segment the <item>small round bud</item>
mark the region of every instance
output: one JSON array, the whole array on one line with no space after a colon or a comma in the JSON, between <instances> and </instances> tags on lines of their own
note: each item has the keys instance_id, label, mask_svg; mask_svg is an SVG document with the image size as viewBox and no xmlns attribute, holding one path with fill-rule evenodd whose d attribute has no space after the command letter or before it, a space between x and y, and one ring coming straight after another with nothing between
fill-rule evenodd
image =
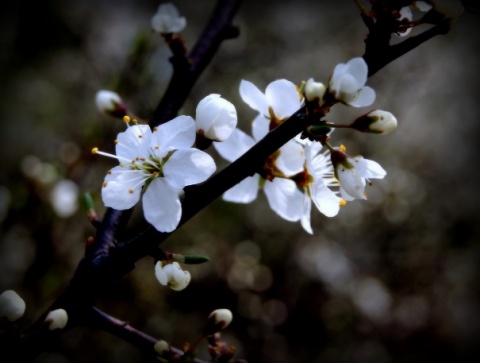
<instances>
[{"instance_id":1,"label":"small round bud","mask_svg":"<svg viewBox=\"0 0 480 363\"><path fill-rule=\"evenodd\" d=\"M151 20L151 26L153 30L161 34L177 33L182 31L186 25L186 18L180 15L177 9L174 4L168 3L164 3L159 6L157 11Z\"/></svg>"},{"instance_id":2,"label":"small round bud","mask_svg":"<svg viewBox=\"0 0 480 363\"><path fill-rule=\"evenodd\" d=\"M234 105L217 94L211 94L200 101L196 109L196 118L195 122L197 133L208 139L215 141L224 141L229 138L231 134L236 127L237 123L237 113Z\"/></svg>"},{"instance_id":3,"label":"small round bud","mask_svg":"<svg viewBox=\"0 0 480 363\"><path fill-rule=\"evenodd\" d=\"M101 90L97 92L95 98L95 102L97 107L100 112L111 116L119 118L123 118L127 113L127 109L120 96L116 93L112 91L105 90Z\"/></svg>"},{"instance_id":4,"label":"small round bud","mask_svg":"<svg viewBox=\"0 0 480 363\"><path fill-rule=\"evenodd\" d=\"M169 343L163 340L159 340L159 341L155 343L154 348L155 352L161 356L170 351L170 347Z\"/></svg>"},{"instance_id":5,"label":"small round bud","mask_svg":"<svg viewBox=\"0 0 480 363\"><path fill-rule=\"evenodd\" d=\"M11 290L5 290L0 296L0 317L5 318L12 322L18 319L23 316L26 308L26 305L24 301L15 291Z\"/></svg>"},{"instance_id":6,"label":"small round bud","mask_svg":"<svg viewBox=\"0 0 480 363\"><path fill-rule=\"evenodd\" d=\"M387 111L379 110L375 110L356 119L350 126L355 129L362 132L382 134L386 134L394 131L397 127L397 121L393 114Z\"/></svg>"},{"instance_id":7,"label":"small round bud","mask_svg":"<svg viewBox=\"0 0 480 363\"><path fill-rule=\"evenodd\" d=\"M45 322L49 324L49 330L62 329L65 327L68 321L68 317L67 312L63 309L55 309L57 310L50 311L47 316L45 320Z\"/></svg>"},{"instance_id":8,"label":"small round bud","mask_svg":"<svg viewBox=\"0 0 480 363\"><path fill-rule=\"evenodd\" d=\"M310 102L316 100L319 104L321 103L326 92L326 88L324 84L320 82L315 82L311 77L306 83L304 89L305 98Z\"/></svg>"},{"instance_id":9,"label":"small round bud","mask_svg":"<svg viewBox=\"0 0 480 363\"><path fill-rule=\"evenodd\" d=\"M222 330L228 326L231 322L233 318L232 312L227 309L217 309L210 313L208 318L203 332L204 336L212 335Z\"/></svg>"}]
</instances>

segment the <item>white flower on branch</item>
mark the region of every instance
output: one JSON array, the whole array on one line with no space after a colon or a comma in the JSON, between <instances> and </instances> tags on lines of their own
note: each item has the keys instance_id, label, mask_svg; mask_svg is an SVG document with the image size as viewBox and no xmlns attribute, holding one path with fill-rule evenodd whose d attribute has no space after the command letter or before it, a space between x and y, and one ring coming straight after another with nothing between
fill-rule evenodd
<instances>
[{"instance_id":1,"label":"white flower on branch","mask_svg":"<svg viewBox=\"0 0 480 363\"><path fill-rule=\"evenodd\" d=\"M260 140L264 136L272 129L288 118L301 107L303 96L299 94L296 86L291 82L285 79L272 81L266 88L265 93L263 93L252 83L242 79L239 89L240 95L243 101L249 105L253 109L259 112L258 116L252 121L252 132L253 136L256 140Z\"/></svg>"},{"instance_id":2,"label":"white flower on branch","mask_svg":"<svg viewBox=\"0 0 480 363\"><path fill-rule=\"evenodd\" d=\"M178 262L174 262L170 264L163 264L162 261L158 261L155 265L155 275L160 284L164 285L168 285L172 290L179 291L185 289L188 285L191 279L190 272L182 270Z\"/></svg>"},{"instance_id":3,"label":"white flower on branch","mask_svg":"<svg viewBox=\"0 0 480 363\"><path fill-rule=\"evenodd\" d=\"M359 131L364 132L380 134L387 134L393 131L397 128L397 120L393 114L387 111L381 110L374 110L365 115L361 116L354 121L350 126L350 127Z\"/></svg>"},{"instance_id":4,"label":"white flower on branch","mask_svg":"<svg viewBox=\"0 0 480 363\"><path fill-rule=\"evenodd\" d=\"M143 194L142 202L145 219L161 232L172 232L178 225L182 214L180 196L184 187L202 182L212 175L216 168L214 160L207 153L191 147L194 143L196 134L194 120L188 116L179 116L171 121L161 125L153 131L146 125L135 125L128 127L126 131L118 134L116 142L116 155L100 152L96 147L91 152L118 159L121 164L109 171L103 184L102 193L102 198L106 206L120 210L129 209L135 205Z\"/></svg>"},{"instance_id":5,"label":"white flower on branch","mask_svg":"<svg viewBox=\"0 0 480 363\"><path fill-rule=\"evenodd\" d=\"M356 199L366 199L365 188L366 182L372 179L383 179L387 172L376 162L371 160L365 159L362 156L350 157L341 150L332 150L331 154L331 158L334 168L336 177L340 183L340 187L341 196L344 200L349 201Z\"/></svg>"},{"instance_id":6,"label":"white flower on branch","mask_svg":"<svg viewBox=\"0 0 480 363\"><path fill-rule=\"evenodd\" d=\"M236 127L237 123L237 113L234 105L217 94L212 94L202 99L197 106L196 111L196 116L195 121L197 132L206 138L215 141L223 141L227 139Z\"/></svg>"},{"instance_id":7,"label":"white flower on branch","mask_svg":"<svg viewBox=\"0 0 480 363\"><path fill-rule=\"evenodd\" d=\"M334 176L334 169L331 161L328 155L329 151L321 152L322 145L318 142L310 142L305 144L305 170L296 176L297 185L304 190L303 205L303 212L301 218L301 225L308 233L313 234L311 226L311 204L313 203L321 213L328 217L333 217L337 215L339 211L341 200L330 188L338 188L339 184L337 180Z\"/></svg>"},{"instance_id":8,"label":"white flower on branch","mask_svg":"<svg viewBox=\"0 0 480 363\"><path fill-rule=\"evenodd\" d=\"M24 301L15 291L11 290L6 290L0 294L0 317L5 318L12 322L15 321L23 316L26 308L26 305Z\"/></svg>"},{"instance_id":9,"label":"white flower on branch","mask_svg":"<svg viewBox=\"0 0 480 363\"><path fill-rule=\"evenodd\" d=\"M263 189L267 198L269 204L273 211L283 218L289 221L297 221L300 219L302 207L302 194L296 186L295 182L288 178L302 171L305 158L303 146L292 140L284 145L265 162L265 166L261 172L262 176L258 173L248 177L224 193L223 199L227 201L239 203L249 203L256 199L259 188ZM221 156L228 161L233 162L254 145L257 141L237 128L232 134L229 139L222 143L215 143L214 146Z\"/></svg>"},{"instance_id":10,"label":"white flower on branch","mask_svg":"<svg viewBox=\"0 0 480 363\"><path fill-rule=\"evenodd\" d=\"M159 6L156 14L152 17L151 22L151 26L153 30L161 34L176 33L181 32L186 26L186 18L180 15L176 7L171 3L164 3Z\"/></svg>"},{"instance_id":11,"label":"white flower on branch","mask_svg":"<svg viewBox=\"0 0 480 363\"><path fill-rule=\"evenodd\" d=\"M337 100L354 107L362 107L371 105L375 100L376 95L373 89L365 85L368 77L368 67L364 59L360 57L357 57L352 59L345 64L341 63L336 66L329 82L329 90Z\"/></svg>"}]
</instances>

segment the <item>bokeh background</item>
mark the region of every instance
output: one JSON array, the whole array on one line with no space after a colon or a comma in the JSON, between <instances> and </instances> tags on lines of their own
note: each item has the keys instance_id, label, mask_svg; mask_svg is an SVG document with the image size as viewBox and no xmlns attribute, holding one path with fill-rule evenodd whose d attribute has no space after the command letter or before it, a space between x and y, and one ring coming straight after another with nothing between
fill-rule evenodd
<instances>
[{"instance_id":1,"label":"bokeh background","mask_svg":"<svg viewBox=\"0 0 480 363\"><path fill-rule=\"evenodd\" d=\"M313 210L312 217L314 236L305 233L299 224L283 221L270 210L262 193L252 205L236 205L217 200L167 239L162 247L173 252L203 254L211 257L211 263L188 267L193 280L186 290L177 293L159 285L154 276L152 258L139 261L136 269L98 297L98 307L153 336L166 340L179 347L196 339L208 314L215 308L230 308L235 319L221 336L236 347L236 356L252 363L315 362L329 363L472 362L478 358L480 340L479 269L480 243L478 142L480 87L478 72L480 61L479 14L465 12L448 35L437 37L385 67L367 82L378 92L374 107L392 111L399 120L398 131L381 137L340 130L333 134L333 144L345 144L350 155L361 154L380 163L389 174L368 189L369 200L350 203L332 220ZM124 127L122 122L97 113L93 96L100 88L118 91L136 114L147 119L164 91L171 72L169 48L150 29L150 20L159 5L159 1L67 0L24 1L2 4L0 43L1 115L0 224L0 291L13 288L27 301L27 310L19 325L28 326L62 291L83 254L85 240L95 232L80 209L75 209L77 196L91 191L100 217L105 211L98 193L105 173L116 161L90 155L91 147L113 152L113 140ZM311 77L326 83L335 65L362 54L366 30L353 1L245 1L235 19L242 35L225 43L186 101L182 113L193 116L199 99L216 92L236 104L242 130L249 132L249 122L256 114L241 101L237 89L242 78L253 82L262 90L274 79L286 78L297 84ZM103 332L82 326L69 332L37 359L37 363L136 362L143 360L141 351ZM188 22L184 34L187 46L191 48L206 22L215 1L174 0ZM346 123L368 110L337 106L328 119ZM142 216L138 207L128 228L133 229ZM201 344L197 356L207 359L206 345ZM221 169L226 164L211 150Z\"/></svg>"}]
</instances>

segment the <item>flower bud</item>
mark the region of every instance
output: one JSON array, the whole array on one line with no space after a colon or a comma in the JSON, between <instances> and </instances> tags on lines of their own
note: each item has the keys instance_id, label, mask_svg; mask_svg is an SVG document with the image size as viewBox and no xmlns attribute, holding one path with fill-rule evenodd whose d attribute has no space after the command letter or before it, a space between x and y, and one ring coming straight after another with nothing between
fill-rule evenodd
<instances>
[{"instance_id":1,"label":"flower bud","mask_svg":"<svg viewBox=\"0 0 480 363\"><path fill-rule=\"evenodd\" d=\"M47 316L45 320L45 322L49 324L49 330L62 329L65 327L68 321L68 317L67 312L63 309L55 309L57 310L50 311Z\"/></svg>"},{"instance_id":2,"label":"flower bud","mask_svg":"<svg viewBox=\"0 0 480 363\"><path fill-rule=\"evenodd\" d=\"M304 89L305 98L310 102L316 100L319 104L321 103L326 92L326 87L320 82L315 82L311 77L306 83Z\"/></svg>"},{"instance_id":3,"label":"flower bud","mask_svg":"<svg viewBox=\"0 0 480 363\"><path fill-rule=\"evenodd\" d=\"M387 111L379 110L375 110L356 119L350 126L355 129L362 132L381 134L385 134L389 133L393 131L397 128L397 121L393 114Z\"/></svg>"},{"instance_id":4,"label":"flower bud","mask_svg":"<svg viewBox=\"0 0 480 363\"><path fill-rule=\"evenodd\" d=\"M112 91L105 90L101 90L97 92L95 99L96 105L99 111L103 113L114 117L121 118L127 114L127 108L118 94Z\"/></svg>"},{"instance_id":5,"label":"flower bud","mask_svg":"<svg viewBox=\"0 0 480 363\"><path fill-rule=\"evenodd\" d=\"M217 94L211 94L200 101L196 109L196 126L197 132L205 137L205 138L216 141L223 141L229 138L237 124L237 114L234 105Z\"/></svg>"},{"instance_id":6,"label":"flower bud","mask_svg":"<svg viewBox=\"0 0 480 363\"><path fill-rule=\"evenodd\" d=\"M185 17L179 15L177 8L173 4L169 3L165 3L160 5L156 13L151 20L151 26L153 30L161 34L176 33L180 32L184 29L186 25L186 21Z\"/></svg>"},{"instance_id":7,"label":"flower bud","mask_svg":"<svg viewBox=\"0 0 480 363\"><path fill-rule=\"evenodd\" d=\"M233 318L231 311L227 309L218 309L211 312L207 320L204 328L203 335L206 336L212 335L222 330L228 326L231 322Z\"/></svg>"},{"instance_id":8,"label":"flower bud","mask_svg":"<svg viewBox=\"0 0 480 363\"><path fill-rule=\"evenodd\" d=\"M160 340L156 342L154 346L154 350L157 351L155 352L161 356L170 351L170 346L167 341L162 340Z\"/></svg>"},{"instance_id":9,"label":"flower bud","mask_svg":"<svg viewBox=\"0 0 480 363\"><path fill-rule=\"evenodd\" d=\"M26 309L26 305L24 301L15 291L11 290L5 290L0 296L0 317L5 318L12 322L22 317Z\"/></svg>"}]
</instances>

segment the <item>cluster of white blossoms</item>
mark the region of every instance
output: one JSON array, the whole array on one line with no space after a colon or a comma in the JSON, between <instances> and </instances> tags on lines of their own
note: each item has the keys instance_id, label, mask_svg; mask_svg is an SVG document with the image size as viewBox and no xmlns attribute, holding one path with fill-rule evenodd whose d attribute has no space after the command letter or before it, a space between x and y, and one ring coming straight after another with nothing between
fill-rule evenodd
<instances>
[{"instance_id":1,"label":"cluster of white blossoms","mask_svg":"<svg viewBox=\"0 0 480 363\"><path fill-rule=\"evenodd\" d=\"M130 118L126 116L127 130L118 134L116 142L116 155L106 153L94 148L92 152L118 159L121 163L109 171L103 184L102 195L105 206L121 210L130 209L142 198L145 219L161 232L172 232L178 225L181 218L181 199L184 187L203 182L213 174L216 168L213 158L205 152L192 146L199 137L210 139L218 153L229 162L234 162L268 133L307 103L315 102L320 108L327 103L326 109L338 102L355 107L371 106L375 99L375 91L366 85L368 68L363 58L354 58L344 64L336 65L327 87L309 78L302 90L286 79L273 81L263 93L251 82L242 80L239 89L241 98L258 113L252 122L252 136L237 128L237 115L234 105L217 94L211 94L200 101L196 110L196 120L189 116L180 116L151 130L148 125L130 124ZM289 141L266 160L263 167L224 193L223 200L239 203L249 203L256 199L259 189L263 190L270 206L280 217L293 222L299 221L307 233L312 233L311 222L311 203L325 216L332 217L338 214L340 206L355 199L366 199L365 187L370 179L382 179L387 173L378 163L359 156L352 157L346 154L343 146L333 147L325 140L316 139L314 135L307 138L297 137ZM346 127L360 131L380 134L393 131L397 125L395 117L387 111L375 110L360 117L349 125L335 125L322 121L321 125L329 127Z\"/></svg>"},{"instance_id":2,"label":"cluster of white blossoms","mask_svg":"<svg viewBox=\"0 0 480 363\"><path fill-rule=\"evenodd\" d=\"M325 151L321 142L301 139L297 137L288 142L265 161L264 168L254 175L246 178L224 194L223 199L230 202L249 203L256 199L259 189L263 189L270 207L281 217L289 221L300 221L303 227L308 233L312 233L311 222L311 208L312 202L320 212L329 218L337 215L342 204L355 199L366 199L365 189L368 179L383 178L386 174L385 170L377 163L359 156L351 157L346 154L343 147L333 148L327 142ZM215 149L227 161L233 162L260 140L271 130L288 118L302 106L305 101L314 101L320 105L327 96L352 107L363 107L371 105L375 99L375 91L366 85L368 68L363 58L354 58L345 64L337 64L330 79L328 87L311 79L306 82L303 93L289 80L278 80L269 84L264 93L250 82L243 80L239 89L242 99L259 114L252 120L252 137L237 128L225 142L214 144ZM390 112L375 110L359 118L348 127L364 132L385 133L393 131L397 123L395 118Z\"/></svg>"}]
</instances>

